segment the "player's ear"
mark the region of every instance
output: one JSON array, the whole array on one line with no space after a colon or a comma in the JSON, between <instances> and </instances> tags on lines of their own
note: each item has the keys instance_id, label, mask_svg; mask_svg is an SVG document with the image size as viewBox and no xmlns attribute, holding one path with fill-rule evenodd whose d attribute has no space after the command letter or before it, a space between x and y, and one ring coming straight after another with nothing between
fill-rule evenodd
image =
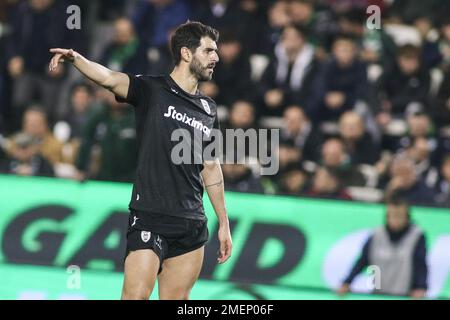
<instances>
[{"instance_id":1,"label":"player's ear","mask_svg":"<svg viewBox=\"0 0 450 320\"><path fill-rule=\"evenodd\" d=\"M192 58L192 54L188 47L182 47L181 50L181 56L182 60L188 63L190 62Z\"/></svg>"}]
</instances>

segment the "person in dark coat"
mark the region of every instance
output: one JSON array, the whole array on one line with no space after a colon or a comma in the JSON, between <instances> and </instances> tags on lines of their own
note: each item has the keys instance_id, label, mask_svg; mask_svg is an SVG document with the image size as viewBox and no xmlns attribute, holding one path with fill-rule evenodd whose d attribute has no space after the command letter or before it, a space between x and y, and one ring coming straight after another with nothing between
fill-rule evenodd
<instances>
[{"instance_id":1,"label":"person in dark coat","mask_svg":"<svg viewBox=\"0 0 450 320\"><path fill-rule=\"evenodd\" d=\"M357 56L357 49L355 41L349 36L342 35L336 38L332 47L332 55L331 60L327 61L323 66L320 73L316 79L314 86L314 101L311 107L311 114L315 123L319 123L325 121L337 121L344 112L353 109L357 101L367 101L369 89L366 68L366 64L359 60Z\"/></svg>"},{"instance_id":2,"label":"person in dark coat","mask_svg":"<svg viewBox=\"0 0 450 320\"><path fill-rule=\"evenodd\" d=\"M339 121L339 134L351 159L352 164L355 165L365 164L374 165L379 160L380 154L379 146L377 146L368 132L366 132L364 122L360 115L353 111L346 111L341 117Z\"/></svg>"},{"instance_id":3,"label":"person in dark coat","mask_svg":"<svg viewBox=\"0 0 450 320\"><path fill-rule=\"evenodd\" d=\"M46 160L43 156L39 154L39 140L31 135L26 133L19 133L14 138L14 146L11 151L9 156L2 160L0 164L0 172L25 176L46 176L50 177L54 176L53 168L50 162Z\"/></svg>"},{"instance_id":4,"label":"person in dark coat","mask_svg":"<svg viewBox=\"0 0 450 320\"><path fill-rule=\"evenodd\" d=\"M301 160L303 161L307 160L317 162L320 158L320 149L323 142L323 137L319 130L313 125L303 109L299 106L295 105L291 105L284 111L283 118L284 122L280 132L280 142L286 144L292 144L301 150Z\"/></svg>"},{"instance_id":5,"label":"person in dark coat","mask_svg":"<svg viewBox=\"0 0 450 320\"><path fill-rule=\"evenodd\" d=\"M414 103L419 103L425 105L429 99L430 83L431 81L428 69L422 68L420 59L421 53L419 48L411 44L407 44L398 49L396 64L392 67L384 71L377 83L377 87L378 97L380 101L381 111L377 116L380 125L383 126L390 122L392 117L403 117L405 112L420 111L426 110L413 110Z\"/></svg>"},{"instance_id":6,"label":"person in dark coat","mask_svg":"<svg viewBox=\"0 0 450 320\"><path fill-rule=\"evenodd\" d=\"M305 31L298 26L290 25L284 28L279 41L275 47L274 54L262 76L259 87L260 97L260 101L264 108L262 114L266 116L281 116L285 106L292 104L298 104L308 108L312 94L312 84L318 67L318 63L315 58L313 46L306 42L306 38Z\"/></svg>"},{"instance_id":7,"label":"person in dark coat","mask_svg":"<svg viewBox=\"0 0 450 320\"><path fill-rule=\"evenodd\" d=\"M131 21L125 18L119 18L114 23L114 37L112 42L107 45L100 60L103 65L113 70L127 73L138 74L146 72L148 65L145 49L139 38L135 35L135 31Z\"/></svg>"}]
</instances>

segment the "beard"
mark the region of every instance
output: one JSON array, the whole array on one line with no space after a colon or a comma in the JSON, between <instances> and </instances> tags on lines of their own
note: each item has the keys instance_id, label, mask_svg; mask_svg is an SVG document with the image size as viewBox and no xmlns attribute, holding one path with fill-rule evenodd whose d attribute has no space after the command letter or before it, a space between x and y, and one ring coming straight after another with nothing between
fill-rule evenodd
<instances>
[{"instance_id":1,"label":"beard","mask_svg":"<svg viewBox=\"0 0 450 320\"><path fill-rule=\"evenodd\" d=\"M190 65L189 64L189 69L192 74L197 78L199 82L206 81L208 81L212 79L212 72L211 72L207 69L213 67L209 65L203 66L199 60L194 56Z\"/></svg>"}]
</instances>

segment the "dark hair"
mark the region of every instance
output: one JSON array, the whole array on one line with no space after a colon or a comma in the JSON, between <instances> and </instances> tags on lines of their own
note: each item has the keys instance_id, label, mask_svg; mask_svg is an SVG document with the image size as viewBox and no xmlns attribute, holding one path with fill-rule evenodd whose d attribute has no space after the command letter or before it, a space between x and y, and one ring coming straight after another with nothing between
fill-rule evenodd
<instances>
[{"instance_id":1,"label":"dark hair","mask_svg":"<svg viewBox=\"0 0 450 320\"><path fill-rule=\"evenodd\" d=\"M25 113L30 112L35 112L43 114L45 117L46 118L48 117L47 113L45 109L42 105L35 103L33 104L30 105L30 106L26 108Z\"/></svg>"},{"instance_id":2,"label":"dark hair","mask_svg":"<svg viewBox=\"0 0 450 320\"><path fill-rule=\"evenodd\" d=\"M241 41L240 36L233 30L225 29L219 31L220 35L220 43L224 44L224 43L228 44L229 43L234 43L236 42L241 43Z\"/></svg>"},{"instance_id":3,"label":"dark hair","mask_svg":"<svg viewBox=\"0 0 450 320\"><path fill-rule=\"evenodd\" d=\"M397 193L393 193L392 195L386 198L386 205L390 205L398 207L400 206L405 207L407 212L408 216L410 215L410 206L409 201Z\"/></svg>"},{"instance_id":4,"label":"dark hair","mask_svg":"<svg viewBox=\"0 0 450 320\"><path fill-rule=\"evenodd\" d=\"M366 19L367 15L364 9L353 8L343 14L338 18L346 20L353 24L357 24L361 26L361 27L364 26Z\"/></svg>"},{"instance_id":5,"label":"dark hair","mask_svg":"<svg viewBox=\"0 0 450 320\"><path fill-rule=\"evenodd\" d=\"M74 92L81 89L85 90L90 95L94 94L94 90L92 86L83 81L78 81L80 82L75 82L70 88L70 93L72 96Z\"/></svg>"},{"instance_id":6,"label":"dark hair","mask_svg":"<svg viewBox=\"0 0 450 320\"><path fill-rule=\"evenodd\" d=\"M421 52L421 48L415 45L411 44L406 44L399 47L397 53L398 57L416 58L420 58Z\"/></svg>"},{"instance_id":7,"label":"dark hair","mask_svg":"<svg viewBox=\"0 0 450 320\"><path fill-rule=\"evenodd\" d=\"M175 65L179 64L181 60L181 48L186 47L193 52L200 46L200 40L204 37L208 37L217 42L219 38L219 32L215 29L211 27L195 21L188 21L177 28L171 38L170 43L171 51Z\"/></svg>"},{"instance_id":8,"label":"dark hair","mask_svg":"<svg viewBox=\"0 0 450 320\"><path fill-rule=\"evenodd\" d=\"M332 42L333 46L337 41L345 41L353 43L355 46L357 38L353 35L349 33L345 32L340 32L342 33L338 33L334 38Z\"/></svg>"},{"instance_id":9,"label":"dark hair","mask_svg":"<svg viewBox=\"0 0 450 320\"><path fill-rule=\"evenodd\" d=\"M345 152L347 152L345 147L345 143L344 142L340 136L332 136L330 137L324 141L324 144L323 142L322 147L323 149L323 145L327 143L331 141L335 141L340 144L344 151Z\"/></svg>"}]
</instances>

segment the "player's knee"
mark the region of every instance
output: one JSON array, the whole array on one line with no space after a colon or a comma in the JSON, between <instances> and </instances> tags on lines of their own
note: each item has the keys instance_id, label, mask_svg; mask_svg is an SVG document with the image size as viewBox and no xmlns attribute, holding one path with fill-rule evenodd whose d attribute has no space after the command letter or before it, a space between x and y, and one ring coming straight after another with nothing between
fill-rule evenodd
<instances>
[{"instance_id":1,"label":"player's knee","mask_svg":"<svg viewBox=\"0 0 450 320\"><path fill-rule=\"evenodd\" d=\"M181 288L176 288L178 289L174 289L169 292L163 293L160 297L160 299L167 300L189 300L190 290L188 290Z\"/></svg>"},{"instance_id":2,"label":"player's knee","mask_svg":"<svg viewBox=\"0 0 450 320\"><path fill-rule=\"evenodd\" d=\"M130 290L124 289L122 293L122 300L148 300L150 296L150 291L144 288L142 288L140 289Z\"/></svg>"}]
</instances>

